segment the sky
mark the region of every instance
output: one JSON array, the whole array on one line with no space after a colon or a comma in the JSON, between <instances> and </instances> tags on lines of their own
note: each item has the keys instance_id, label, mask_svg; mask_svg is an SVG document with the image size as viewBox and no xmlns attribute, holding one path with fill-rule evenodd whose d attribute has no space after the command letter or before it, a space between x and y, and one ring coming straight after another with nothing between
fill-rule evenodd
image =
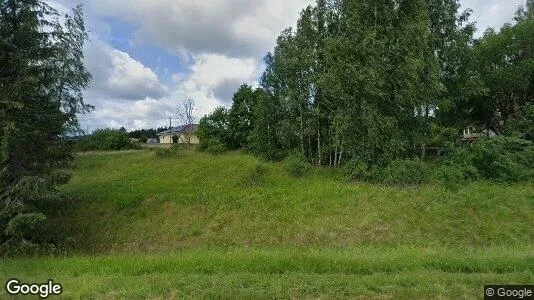
<instances>
[{"instance_id":1,"label":"sky","mask_svg":"<svg viewBox=\"0 0 534 300\"><path fill-rule=\"evenodd\" d=\"M84 49L86 67L94 77L84 96L85 101L95 107L94 112L80 118L82 128L89 131L99 128L125 128L130 130L168 126L171 117L173 124L178 124L176 109L184 99L195 100L195 113L197 120L220 106L230 106L233 93L243 82L256 87L263 70L262 60L265 54L274 48L277 37L282 30L296 24L300 11L308 5L313 4L314 0L114 0L48 0L50 5L63 12L67 12L76 5L82 3L90 38ZM506 22L511 21L518 6L525 4L526 0L461 0L462 9L472 8L471 22L477 22L478 36L488 27L499 28Z\"/></svg>"}]
</instances>

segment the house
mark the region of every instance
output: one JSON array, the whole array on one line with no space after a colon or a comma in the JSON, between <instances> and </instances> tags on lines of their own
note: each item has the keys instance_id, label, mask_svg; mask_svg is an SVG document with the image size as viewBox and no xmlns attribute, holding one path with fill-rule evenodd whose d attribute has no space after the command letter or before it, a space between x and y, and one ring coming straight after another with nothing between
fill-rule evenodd
<instances>
[{"instance_id":1,"label":"house","mask_svg":"<svg viewBox=\"0 0 534 300\"><path fill-rule=\"evenodd\" d=\"M169 130L164 131L158 134L159 139L160 143L165 144L173 144L173 137L181 144L198 144L199 142L197 135L198 128L198 124L192 124L190 125L173 127Z\"/></svg>"},{"instance_id":2,"label":"house","mask_svg":"<svg viewBox=\"0 0 534 300\"><path fill-rule=\"evenodd\" d=\"M483 136L492 138L497 136L496 135L494 131L488 130L484 130L480 131L475 128L475 127L470 126L465 129L464 128L462 139L465 142L471 142L475 141L481 137L483 137Z\"/></svg>"}]
</instances>

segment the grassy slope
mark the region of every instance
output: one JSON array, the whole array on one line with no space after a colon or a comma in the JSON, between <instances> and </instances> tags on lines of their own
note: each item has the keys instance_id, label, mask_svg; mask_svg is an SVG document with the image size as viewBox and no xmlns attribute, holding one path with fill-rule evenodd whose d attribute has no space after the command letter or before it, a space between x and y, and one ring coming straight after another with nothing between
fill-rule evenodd
<instances>
[{"instance_id":1,"label":"grassy slope","mask_svg":"<svg viewBox=\"0 0 534 300\"><path fill-rule=\"evenodd\" d=\"M72 181L65 189L66 193L76 195L80 202L66 217L56 220L58 225L78 235L84 256L39 260L6 260L0 272L0 279L16 274L28 279L43 280L51 276L65 285L68 294L74 297L97 296L217 296L228 297L233 295L270 297L329 296L348 296L355 295L420 297L425 296L480 297L483 283L526 283L534 281L534 228L534 186L527 184L510 186L485 183L469 184L456 193L434 186L402 189L369 185L342 183L334 171L316 172L301 180L288 177L277 164L265 164L268 171L263 183L250 185L247 180L258 160L246 155L234 153L216 157L197 153L187 153L185 157L161 159L148 151L124 153L92 154L79 156Z\"/></svg>"}]
</instances>

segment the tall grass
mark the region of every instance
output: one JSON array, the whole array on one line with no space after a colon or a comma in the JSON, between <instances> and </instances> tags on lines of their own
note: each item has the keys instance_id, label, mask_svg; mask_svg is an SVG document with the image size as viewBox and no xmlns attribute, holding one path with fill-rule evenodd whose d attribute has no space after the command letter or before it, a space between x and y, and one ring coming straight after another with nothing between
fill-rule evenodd
<instances>
[{"instance_id":1,"label":"tall grass","mask_svg":"<svg viewBox=\"0 0 534 300\"><path fill-rule=\"evenodd\" d=\"M78 243L66 257L6 258L0 260L0 282L14 277L29 282L43 282L50 278L64 286L64 298L302 298L481 298L483 284L525 284L534 282L534 216L534 186L527 184L495 184L487 182L470 183L453 190L430 184L413 187L392 187L344 182L336 169L312 169L304 177L296 178L286 172L284 163L268 163L238 152L215 156L186 150L180 156L156 157L155 152L145 151L83 154L77 158L72 180L63 190L77 201L52 220L54 226Z\"/></svg>"},{"instance_id":2,"label":"tall grass","mask_svg":"<svg viewBox=\"0 0 534 300\"><path fill-rule=\"evenodd\" d=\"M316 170L304 178L294 178L285 172L283 164L262 163L253 157L239 153L232 153L219 156L186 151L180 157L160 159L151 151L140 151L131 153L85 155L78 157L72 180L63 191L79 200L79 204L55 221L58 227L64 228L78 238L82 251L113 252L154 252L181 249L249 247L342 247L356 245L376 245L463 246L528 245L532 243L534 218L534 187L529 184L495 184L487 182L469 183L455 191L429 184L414 188L390 187L366 184L349 184L340 180L341 175L332 170ZM253 170L261 164L261 172Z\"/></svg>"}]
</instances>

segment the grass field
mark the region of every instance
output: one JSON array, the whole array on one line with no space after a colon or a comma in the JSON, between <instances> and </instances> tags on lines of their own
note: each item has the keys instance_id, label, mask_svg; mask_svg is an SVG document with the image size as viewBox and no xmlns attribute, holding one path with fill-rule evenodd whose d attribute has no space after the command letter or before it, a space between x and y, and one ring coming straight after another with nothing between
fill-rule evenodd
<instances>
[{"instance_id":1,"label":"grass field","mask_svg":"<svg viewBox=\"0 0 534 300\"><path fill-rule=\"evenodd\" d=\"M151 151L144 151L82 154L77 158L72 180L64 189L65 193L76 198L78 202L52 221L65 233L77 238L77 246L68 257L2 259L0 271L0 280L16 277L27 281L46 281L49 277L63 284L66 298L147 298L191 297L244 298L352 298L357 296L407 298L481 298L483 284L509 283L524 284L534 282L534 188L533 184L499 185L487 182L470 183L454 192L435 185L401 188L343 182L337 172L332 170L314 170L305 178L295 179L285 174L280 164L266 163L240 152L214 156L190 151L177 158L159 158ZM255 173L256 165L262 165L265 172Z\"/></svg>"}]
</instances>

